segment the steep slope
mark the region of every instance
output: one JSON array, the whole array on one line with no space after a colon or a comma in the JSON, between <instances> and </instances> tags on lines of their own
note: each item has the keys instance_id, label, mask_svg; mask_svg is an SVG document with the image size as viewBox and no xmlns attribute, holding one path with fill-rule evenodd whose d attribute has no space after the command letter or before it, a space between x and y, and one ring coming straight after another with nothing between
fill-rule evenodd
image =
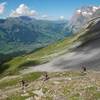
<instances>
[{"instance_id":1,"label":"steep slope","mask_svg":"<svg viewBox=\"0 0 100 100\"><path fill-rule=\"evenodd\" d=\"M93 19L87 23L86 28L87 32L79 37L80 40L83 41L83 44L88 44L89 41L92 45L93 40L94 41L98 41L99 44L100 34L100 17L98 17Z\"/></svg>"},{"instance_id":2,"label":"steep slope","mask_svg":"<svg viewBox=\"0 0 100 100\"><path fill-rule=\"evenodd\" d=\"M35 66L28 70L26 70L26 72L33 71L58 71L72 69L79 69L80 67L80 65L86 65L88 69L100 70L100 51L100 44L99 46L100 40L100 18L98 18L93 20L86 25L85 26L86 28L81 32L80 33L68 38L63 41L61 41L57 43L47 47L39 50L34 53L29 54L22 57L18 57L14 59L7 63L5 63L9 66L8 70L9 72L17 69L18 71L18 68L23 68L31 66ZM42 65L38 65L39 64L46 62L55 57L56 56L58 57L56 58L50 62ZM59 57L58 56L58 55L62 55L60 54L65 54ZM72 51L72 52L69 51L73 50ZM37 64L38 66L36 66Z\"/></svg>"},{"instance_id":3,"label":"steep slope","mask_svg":"<svg viewBox=\"0 0 100 100\"><path fill-rule=\"evenodd\" d=\"M76 48L71 52L61 57L60 57L52 63L54 67L55 65L57 70L57 68L60 70L65 70L66 68L66 70L70 69L68 70L72 69L77 70L75 69L79 70L80 69L82 65L86 66L88 70L94 70L99 71L100 69L100 18L97 18L96 20L96 18L93 20L91 22L87 24L87 29L86 27L85 32L81 32L79 37L78 40L75 41L81 41L82 44L78 47Z\"/></svg>"},{"instance_id":4,"label":"steep slope","mask_svg":"<svg viewBox=\"0 0 100 100\"><path fill-rule=\"evenodd\" d=\"M100 6L85 6L81 7L81 8L76 10L70 21L70 25L71 25L74 32L76 32L80 30L80 28L84 27L82 26L84 25L90 20L96 17L100 16L100 12L99 14L100 10Z\"/></svg>"}]
</instances>

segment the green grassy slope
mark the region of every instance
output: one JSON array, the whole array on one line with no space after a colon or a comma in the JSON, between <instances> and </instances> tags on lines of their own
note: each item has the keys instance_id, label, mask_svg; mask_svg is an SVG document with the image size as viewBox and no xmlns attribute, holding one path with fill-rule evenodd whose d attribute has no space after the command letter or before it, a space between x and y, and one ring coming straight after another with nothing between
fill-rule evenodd
<instances>
[{"instance_id":1,"label":"green grassy slope","mask_svg":"<svg viewBox=\"0 0 100 100\"><path fill-rule=\"evenodd\" d=\"M63 40L59 41L44 48L40 49L35 52L30 52L32 53L21 56L16 57L13 59L7 62L2 66L5 67L4 69L6 69L5 72L7 74L14 74L14 73L19 71L17 70L23 69L23 68L36 65L48 62L49 61L56 56L61 55L70 51L71 51L72 46L78 42L79 42L78 38L87 31L85 30L86 31L82 30L81 29L81 34L76 34L68 37ZM6 68L7 67L7 69Z\"/></svg>"},{"instance_id":2,"label":"green grassy slope","mask_svg":"<svg viewBox=\"0 0 100 100\"><path fill-rule=\"evenodd\" d=\"M61 55L59 54L63 54L69 51L70 51L70 50L73 44L74 45L77 41L79 36L80 36L78 33L77 35L73 36L75 35L65 38L64 40L58 41L58 42L48 46L37 51L29 54L17 57L16 57L10 61L5 63L4 65L10 66L9 67L6 71L5 73L8 74L6 73L11 74L17 72L18 70L23 68L36 65L44 63L49 61L56 56Z\"/></svg>"},{"instance_id":3,"label":"green grassy slope","mask_svg":"<svg viewBox=\"0 0 100 100\"><path fill-rule=\"evenodd\" d=\"M6 69L6 74L9 73L7 74L11 73L11 74L16 72L20 69L27 67L36 65L44 63L48 61L49 61L56 56L58 56L58 55L66 53L72 50L73 45L74 45L78 42L83 42L81 43L85 42L85 43L89 40L94 39L98 37L100 31L99 27L99 23L100 21L93 20L95 21L92 22L87 24L87 26L78 33L64 39L65 40L58 41L58 42L48 46L37 51L36 52L32 52L29 54L17 57L16 57L10 61L5 63L6 66L9 66L7 70ZM90 34L91 32L91 36Z\"/></svg>"}]
</instances>

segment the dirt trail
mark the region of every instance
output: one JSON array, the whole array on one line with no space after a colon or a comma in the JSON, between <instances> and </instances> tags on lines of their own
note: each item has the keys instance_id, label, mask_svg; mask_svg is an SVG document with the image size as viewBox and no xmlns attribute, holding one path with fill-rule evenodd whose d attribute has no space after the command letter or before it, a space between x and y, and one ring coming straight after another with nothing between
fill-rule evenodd
<instances>
[{"instance_id":1,"label":"dirt trail","mask_svg":"<svg viewBox=\"0 0 100 100\"><path fill-rule=\"evenodd\" d=\"M5 95L12 95L12 94L17 92L18 93L22 92L20 84L15 85L17 86L6 87L4 90L3 88L1 92L0 90L0 94ZM77 76L79 77L72 77L74 78L66 77L68 78L62 77L52 77L49 79L49 83L51 80L51 82L56 81L66 81L78 79L84 77L82 76L83 77ZM37 85L40 84L39 86L41 87L44 82L43 82L42 78L41 78L37 80L29 83L29 86L26 88L32 88L32 87ZM13 78L11 76L7 78L10 80ZM1 100L1 97L0 99Z\"/></svg>"},{"instance_id":2,"label":"dirt trail","mask_svg":"<svg viewBox=\"0 0 100 100\"><path fill-rule=\"evenodd\" d=\"M25 91L27 92L23 93L20 85L18 84L15 86L11 86L8 88L2 89L0 92L0 100L6 100L6 98L14 95L20 95L22 97L26 95L28 95L30 99L33 92L36 93L40 93L37 95L41 95L45 96L44 95L48 97L49 96L53 98L57 97L58 99L56 100L60 100L62 98L60 97L65 98L69 96L69 95L65 94L63 94L63 90L64 92L66 88L66 92L68 87L69 90L70 92L70 96L71 95L82 92L82 89L83 91L86 87L86 89L90 87L93 87L93 89L95 88L96 90L93 90L94 92L99 93L98 91L100 91L100 72L90 71L92 72L88 72L84 75L79 74L77 75L76 73L76 77L73 73L71 74L69 74L64 72L58 73L59 72L55 73L52 74L50 73L49 72L50 78L48 81L44 82L43 81L43 76L42 76L38 79L29 83L28 87L26 87ZM50 100L48 99L38 99L41 100ZM74 75L72 76L67 76L69 75ZM84 96L86 94L83 94L83 98ZM34 100L38 100L36 99L31 99ZM55 100L57 99L53 99L51 100ZM63 99L61 100L65 100L67 99ZM86 100L88 99L83 99ZM95 99L90 99L93 100ZM82 97L81 95L80 97ZM80 83L82 84L79 84ZM90 93L91 95L91 92ZM53 96L55 97L52 97Z\"/></svg>"}]
</instances>

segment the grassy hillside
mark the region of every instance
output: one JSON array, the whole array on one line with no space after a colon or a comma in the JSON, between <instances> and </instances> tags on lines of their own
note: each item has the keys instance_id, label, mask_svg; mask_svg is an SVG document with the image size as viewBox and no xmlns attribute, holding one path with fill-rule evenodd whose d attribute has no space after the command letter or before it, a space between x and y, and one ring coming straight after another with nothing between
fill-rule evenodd
<instances>
[{"instance_id":1,"label":"grassy hillside","mask_svg":"<svg viewBox=\"0 0 100 100\"><path fill-rule=\"evenodd\" d=\"M16 72L18 72L18 70L22 69L27 67L36 65L48 62L49 61L55 57L62 54L69 52L74 49L71 48L75 48L77 45L77 43L88 43L88 41L91 41L96 39L99 38L99 34L100 30L99 27L100 22L97 18L97 20L95 20L87 24L84 29L83 29L78 33L64 39L65 40L58 41L58 42L53 44L41 49L36 51L37 52L32 52L29 54L24 55L22 56L16 57L8 62L7 62L2 66L4 66L6 70L5 73L8 74L12 74ZM7 65L7 70L6 68Z\"/></svg>"},{"instance_id":2,"label":"grassy hillside","mask_svg":"<svg viewBox=\"0 0 100 100\"><path fill-rule=\"evenodd\" d=\"M37 52L32 52L29 54L24 55L22 56L16 57L10 61L5 63L3 66L5 66L3 67L9 66L5 73L8 74L6 73L10 74L15 73L15 71L17 72L18 70L23 68L36 65L48 62L49 61L53 58L57 56L65 53L71 51L71 48L74 47L72 46L78 42L78 40L77 42L79 36L80 36L78 33L77 35L73 36L75 35L65 38L64 40L58 41L58 42L53 44L41 49L36 51Z\"/></svg>"},{"instance_id":3,"label":"grassy hillside","mask_svg":"<svg viewBox=\"0 0 100 100\"><path fill-rule=\"evenodd\" d=\"M84 30L81 30L81 34L78 33L74 35L74 34L71 36L67 37L63 40L61 40L44 48L42 48L34 52L29 53L21 56L16 57L9 61L3 64L1 67L1 68L5 69L2 71L1 69L1 73L5 72L4 74L8 75L9 74L16 74L18 71L19 70L27 67L36 65L45 63L49 61L53 58L57 56L61 55L70 51L71 51L72 47L73 49L74 44L78 43L80 40L78 40L81 35L85 34L86 30L82 29Z\"/></svg>"}]
</instances>

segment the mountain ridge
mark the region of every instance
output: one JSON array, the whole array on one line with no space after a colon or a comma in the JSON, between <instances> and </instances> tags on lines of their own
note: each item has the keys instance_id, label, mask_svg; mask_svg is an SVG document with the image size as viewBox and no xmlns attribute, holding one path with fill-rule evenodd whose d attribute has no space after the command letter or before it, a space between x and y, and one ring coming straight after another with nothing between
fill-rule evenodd
<instances>
[{"instance_id":1,"label":"mountain ridge","mask_svg":"<svg viewBox=\"0 0 100 100\"><path fill-rule=\"evenodd\" d=\"M83 25L84 27L86 23L90 20L99 16L100 16L100 6L85 6L81 7L81 8L76 10L72 17L70 21L70 24L73 28L74 33L77 33L82 27L83 29Z\"/></svg>"},{"instance_id":2,"label":"mountain ridge","mask_svg":"<svg viewBox=\"0 0 100 100\"><path fill-rule=\"evenodd\" d=\"M25 16L20 16L22 17L10 18L4 19L0 19L0 41L1 39L0 43L4 43L3 42L6 44L14 42L16 46L16 44L20 44L20 43L24 45L25 44L29 44L27 45L31 44L38 45L38 44L42 46L38 46L40 47L45 46L49 44L53 43L61 39L62 39L68 35L72 34L71 33L69 26L68 25L66 29L64 29L64 27L67 22L65 21L53 21L43 20L39 20ZM33 50L35 48L34 46ZM0 47L2 46L1 44Z\"/></svg>"},{"instance_id":3,"label":"mountain ridge","mask_svg":"<svg viewBox=\"0 0 100 100\"><path fill-rule=\"evenodd\" d=\"M10 71L18 69L19 70L21 68L25 68L30 66L34 66L45 63L53 59L54 58L59 56L63 54L66 54L67 57L67 53L71 51L71 52L75 50L76 50L75 53L76 51L78 55L74 55L75 57L79 56L80 58L79 53L83 53L81 55L85 56L86 57L87 52L88 52L92 52L95 56L95 52L92 51L100 48L100 46L98 45L97 45L100 40L100 20L99 16L94 19L90 19L90 21L86 23L85 24L80 31L79 30L77 34L73 34L70 36L63 39L65 40L61 40L56 43L49 45L43 48L41 48L38 50L37 51L26 54L16 57L15 57L12 59L3 64L5 67L5 65L9 66L8 70L10 73ZM77 61L81 61L77 63L77 65L78 67L80 62L81 63L83 64L83 62L87 64L88 67L88 62L84 61L84 59L80 60ZM89 59L89 62L92 67L94 66L92 65L91 64L91 60L93 60L93 58ZM96 61L97 62L93 64L97 64L99 67L99 63L100 62ZM91 54L89 53L89 55L87 56L91 57ZM98 58L94 57L94 58L98 60L99 56L98 57ZM97 50L98 56L99 54L99 50L98 52ZM68 68L72 67L73 66L69 66ZM88 59L88 58L89 57L85 58ZM74 62L74 60L71 61ZM61 65L64 67L62 64ZM66 25L65 23L64 25ZM70 59L72 59L71 57ZM58 25L58 22L57 23Z\"/></svg>"},{"instance_id":4,"label":"mountain ridge","mask_svg":"<svg viewBox=\"0 0 100 100\"><path fill-rule=\"evenodd\" d=\"M55 68L55 71L61 71L70 69L75 70L75 69L79 69L81 64L87 66L89 70L91 69L96 70L100 70L99 66L100 66L99 60L100 56L99 57L100 51L100 45L98 44L100 41L100 19L97 18L97 19L91 22L92 23L87 23L87 24L84 30L80 31L79 34L74 34L70 37L65 38L65 40L62 40L54 44L50 45L35 52L30 52L32 53L28 54L22 56L16 57L13 59L9 61L4 64L5 66L9 66L9 68L5 71L11 73L15 70L20 70L24 68L25 68L27 72L30 71L54 71ZM31 68L29 67L32 66ZM48 62L49 61L51 62ZM95 63L92 63L93 62Z\"/></svg>"}]
</instances>

